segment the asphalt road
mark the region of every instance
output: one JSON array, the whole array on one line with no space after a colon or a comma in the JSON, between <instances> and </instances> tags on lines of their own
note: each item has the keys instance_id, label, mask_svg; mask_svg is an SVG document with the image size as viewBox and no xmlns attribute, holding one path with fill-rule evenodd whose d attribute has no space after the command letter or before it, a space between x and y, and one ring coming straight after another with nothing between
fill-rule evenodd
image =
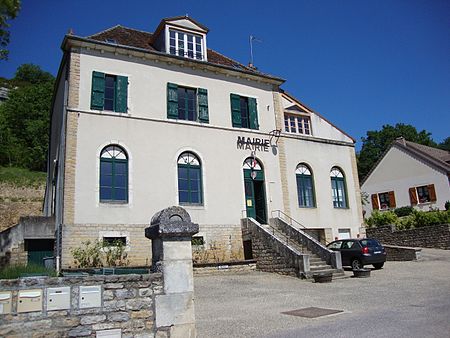
<instances>
[{"instance_id":1,"label":"asphalt road","mask_svg":"<svg viewBox=\"0 0 450 338\"><path fill-rule=\"evenodd\" d=\"M371 271L371 278L348 278L322 284L274 274L255 272L236 274L201 276L195 277L195 306L198 337L351 337L416 337L425 338L437 337L450 338L450 251L423 249L423 260L411 262L386 262L384 269ZM317 307L344 311L339 314L315 318L306 318L287 315L282 312L300 309L309 307ZM346 271L346 275L351 276L352 271Z\"/></svg>"}]
</instances>

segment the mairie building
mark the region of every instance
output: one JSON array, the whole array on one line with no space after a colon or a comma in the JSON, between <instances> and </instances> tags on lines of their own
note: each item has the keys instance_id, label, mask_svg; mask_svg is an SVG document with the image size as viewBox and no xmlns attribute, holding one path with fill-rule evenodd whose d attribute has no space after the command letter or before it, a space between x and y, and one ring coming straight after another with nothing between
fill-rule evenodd
<instances>
[{"instance_id":1,"label":"mairie building","mask_svg":"<svg viewBox=\"0 0 450 338\"><path fill-rule=\"evenodd\" d=\"M189 17L164 18L152 33L146 32L118 25L87 37L67 34L62 43L63 55L57 78L51 114L51 131L48 164L48 177L44 207L46 216L54 216L56 228L57 265L62 268L75 267L71 251L85 241L98 239L108 244L118 240L124 242L131 266L142 266L151 264L151 242L144 237L144 230L156 212L169 206L182 206L201 227L193 241L205 251L204 259L212 261L233 261L246 259L249 244L242 239L241 220L248 217L261 224L266 224L273 215L283 215L305 226L310 234L322 242L330 241L337 237L354 237L362 231L362 211L353 139L326 119L280 88L285 80L262 72L252 65L246 66L207 47L208 28Z\"/></svg>"}]
</instances>

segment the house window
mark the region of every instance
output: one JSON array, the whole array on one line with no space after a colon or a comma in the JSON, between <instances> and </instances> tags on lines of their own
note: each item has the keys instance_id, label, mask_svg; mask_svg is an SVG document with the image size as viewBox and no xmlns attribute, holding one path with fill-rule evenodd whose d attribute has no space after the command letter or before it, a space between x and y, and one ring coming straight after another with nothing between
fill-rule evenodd
<instances>
[{"instance_id":1,"label":"house window","mask_svg":"<svg viewBox=\"0 0 450 338\"><path fill-rule=\"evenodd\" d=\"M410 188L409 190L410 200L412 205L416 205L418 204L432 202L436 202L437 198L436 197L436 193L435 189L434 184L430 184L430 185L419 186Z\"/></svg>"},{"instance_id":2,"label":"house window","mask_svg":"<svg viewBox=\"0 0 450 338\"><path fill-rule=\"evenodd\" d=\"M372 207L373 210L386 210L391 209L396 207L395 195L394 191L388 191L390 192L385 192L371 195Z\"/></svg>"},{"instance_id":3,"label":"house window","mask_svg":"<svg viewBox=\"0 0 450 338\"><path fill-rule=\"evenodd\" d=\"M168 118L181 120L196 121L204 123L209 123L208 101L207 94L207 90L202 88L197 89L184 87L172 83L168 83L167 92L167 106Z\"/></svg>"},{"instance_id":4,"label":"house window","mask_svg":"<svg viewBox=\"0 0 450 338\"><path fill-rule=\"evenodd\" d=\"M307 116L301 116L297 115L285 114L284 117L285 126L285 130L286 132L303 134L307 135L311 135L311 127L310 118Z\"/></svg>"},{"instance_id":5,"label":"house window","mask_svg":"<svg viewBox=\"0 0 450 338\"><path fill-rule=\"evenodd\" d=\"M315 207L315 201L314 190L313 177L311 171L307 165L303 164L297 165L296 172L297 189L298 197L298 202L300 207L308 207L310 208Z\"/></svg>"},{"instance_id":6,"label":"house window","mask_svg":"<svg viewBox=\"0 0 450 338\"><path fill-rule=\"evenodd\" d=\"M342 171L338 167L333 167L330 173L331 180L332 194L333 204L334 208L347 208L347 202L346 189L345 178Z\"/></svg>"},{"instance_id":7,"label":"house window","mask_svg":"<svg viewBox=\"0 0 450 338\"><path fill-rule=\"evenodd\" d=\"M200 60L204 60L203 53L203 49L202 36L197 35L189 33L179 31L171 29L169 32L169 48L170 54Z\"/></svg>"},{"instance_id":8,"label":"house window","mask_svg":"<svg viewBox=\"0 0 450 338\"><path fill-rule=\"evenodd\" d=\"M102 150L100 158L100 202L107 202L128 203L128 159L124 150L120 147L116 145L109 145Z\"/></svg>"},{"instance_id":9,"label":"house window","mask_svg":"<svg viewBox=\"0 0 450 338\"><path fill-rule=\"evenodd\" d=\"M257 103L255 98L250 98L241 96L234 94L230 94L231 105L232 123L233 127L255 129L259 129L257 107Z\"/></svg>"},{"instance_id":10,"label":"house window","mask_svg":"<svg viewBox=\"0 0 450 338\"><path fill-rule=\"evenodd\" d=\"M184 152L179 156L178 161L178 187L179 203L186 205L202 205L203 202L202 197L202 188L201 165L199 159L192 153L188 152Z\"/></svg>"},{"instance_id":11,"label":"house window","mask_svg":"<svg viewBox=\"0 0 450 338\"><path fill-rule=\"evenodd\" d=\"M92 77L91 107L92 110L101 110L125 113L127 112L127 102L128 78L124 76L112 75L94 71Z\"/></svg>"},{"instance_id":12,"label":"house window","mask_svg":"<svg viewBox=\"0 0 450 338\"><path fill-rule=\"evenodd\" d=\"M126 246L127 239L125 238L127 237L103 237L103 246Z\"/></svg>"}]
</instances>

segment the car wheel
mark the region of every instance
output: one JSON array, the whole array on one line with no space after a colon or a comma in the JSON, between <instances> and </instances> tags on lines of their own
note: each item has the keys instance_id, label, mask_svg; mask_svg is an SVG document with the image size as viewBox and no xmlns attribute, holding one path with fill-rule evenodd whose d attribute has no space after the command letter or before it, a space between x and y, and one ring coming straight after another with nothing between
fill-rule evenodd
<instances>
[{"instance_id":1,"label":"car wheel","mask_svg":"<svg viewBox=\"0 0 450 338\"><path fill-rule=\"evenodd\" d=\"M381 269L384 265L384 263L376 263L372 265L375 267L373 268L377 269Z\"/></svg>"},{"instance_id":2,"label":"car wheel","mask_svg":"<svg viewBox=\"0 0 450 338\"><path fill-rule=\"evenodd\" d=\"M358 270L363 268L363 266L362 262L358 259L353 259L351 262L352 269L354 270Z\"/></svg>"}]
</instances>

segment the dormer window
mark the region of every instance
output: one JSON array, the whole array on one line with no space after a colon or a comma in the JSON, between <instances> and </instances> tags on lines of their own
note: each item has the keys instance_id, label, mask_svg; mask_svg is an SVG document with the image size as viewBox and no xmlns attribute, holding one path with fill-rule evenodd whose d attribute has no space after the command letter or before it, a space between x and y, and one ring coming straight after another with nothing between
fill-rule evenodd
<instances>
[{"instance_id":1,"label":"dormer window","mask_svg":"<svg viewBox=\"0 0 450 338\"><path fill-rule=\"evenodd\" d=\"M285 113L284 116L285 127L285 131L291 133L295 133L307 135L311 135L311 122L309 116L289 114Z\"/></svg>"},{"instance_id":2,"label":"dormer window","mask_svg":"<svg viewBox=\"0 0 450 338\"><path fill-rule=\"evenodd\" d=\"M169 42L169 50L170 54L188 58L200 60L204 60L204 53L203 49L202 36L172 29L170 29L169 32L170 41Z\"/></svg>"}]
</instances>

